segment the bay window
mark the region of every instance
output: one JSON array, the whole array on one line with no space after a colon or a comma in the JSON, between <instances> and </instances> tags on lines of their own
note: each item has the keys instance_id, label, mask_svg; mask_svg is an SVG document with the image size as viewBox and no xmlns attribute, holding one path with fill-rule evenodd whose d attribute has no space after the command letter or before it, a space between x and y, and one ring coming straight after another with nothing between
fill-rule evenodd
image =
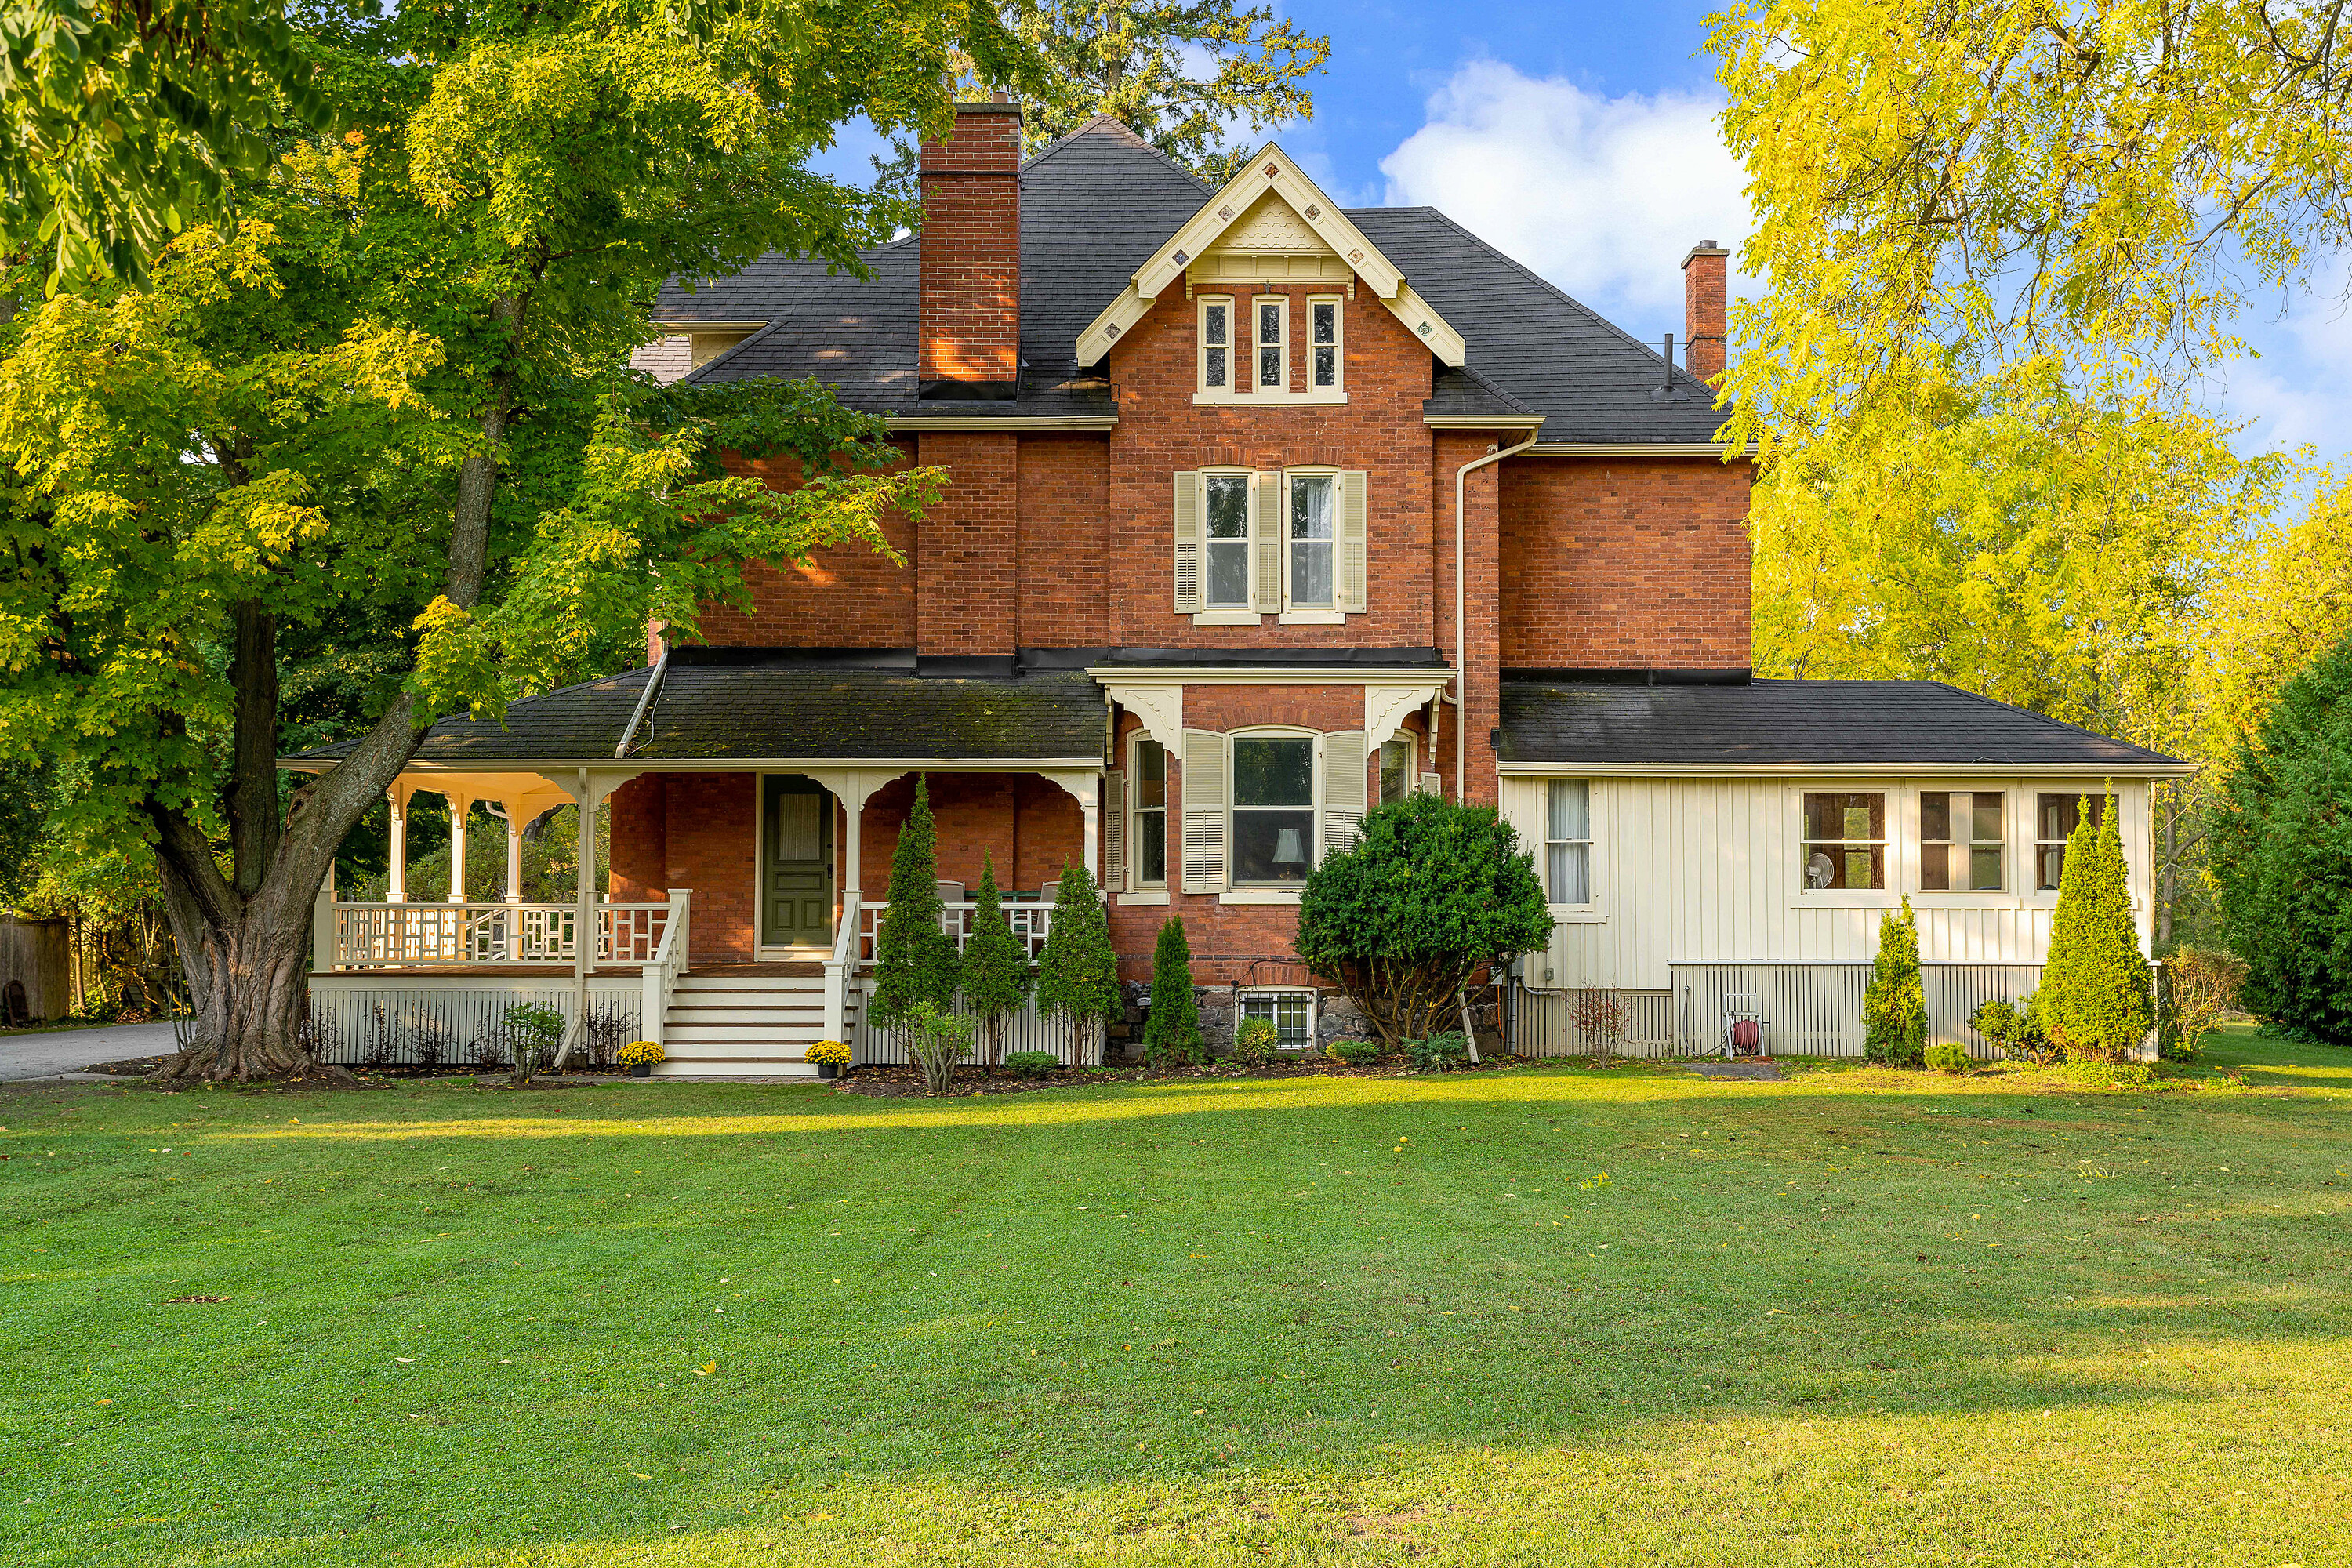
<instances>
[{"instance_id":1,"label":"bay window","mask_svg":"<svg viewBox=\"0 0 2352 1568\"><path fill-rule=\"evenodd\" d=\"M1231 880L1234 886L1290 886L1302 883L1314 862L1316 845L1316 741L1310 736L1239 735L1232 741Z\"/></svg>"},{"instance_id":2,"label":"bay window","mask_svg":"<svg viewBox=\"0 0 2352 1568\"><path fill-rule=\"evenodd\" d=\"M1150 888L1166 886L1167 808L1165 748L1156 740L1142 738L1136 740L1130 773L1134 824L1132 837L1137 886Z\"/></svg>"}]
</instances>

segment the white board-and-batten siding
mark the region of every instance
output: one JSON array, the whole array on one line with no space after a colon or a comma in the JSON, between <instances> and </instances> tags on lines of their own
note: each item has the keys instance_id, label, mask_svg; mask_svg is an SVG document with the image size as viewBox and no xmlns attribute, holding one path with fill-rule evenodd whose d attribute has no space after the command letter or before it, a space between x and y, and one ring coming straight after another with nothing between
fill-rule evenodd
<instances>
[{"instance_id":1,"label":"white board-and-batten siding","mask_svg":"<svg viewBox=\"0 0 2352 1568\"><path fill-rule=\"evenodd\" d=\"M1549 949L1528 956L1523 977L1531 988L1669 992L1675 964L1867 963L1876 952L1880 919L1907 894L1917 917L1923 963L2038 965L2045 960L2056 894L2035 890L2034 811L2038 794L2102 794L2102 782L2074 777L1991 774L1873 778L1595 776L1590 779L1591 903L1553 907L1555 927ZM2003 891L1931 893L1919 889L1919 795L1927 791L2003 792ZM1880 891L1808 892L1803 889L1802 796L1812 792L1885 794L1886 888ZM2138 779L2115 782L2130 883L2143 948L2152 933L2148 784ZM1501 809L1543 870L1548 776L1504 775Z\"/></svg>"}]
</instances>

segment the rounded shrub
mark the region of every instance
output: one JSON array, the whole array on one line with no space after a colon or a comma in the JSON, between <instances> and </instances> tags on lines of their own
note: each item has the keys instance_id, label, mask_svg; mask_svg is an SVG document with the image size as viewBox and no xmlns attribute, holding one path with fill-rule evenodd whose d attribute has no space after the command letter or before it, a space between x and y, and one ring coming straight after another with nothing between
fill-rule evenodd
<instances>
[{"instance_id":1,"label":"rounded shrub","mask_svg":"<svg viewBox=\"0 0 2352 1568\"><path fill-rule=\"evenodd\" d=\"M1326 1047L1325 1054L1329 1058L1349 1066L1369 1066L1380 1061L1385 1053L1378 1041L1360 1039L1342 1039L1334 1041Z\"/></svg>"},{"instance_id":2,"label":"rounded shrub","mask_svg":"<svg viewBox=\"0 0 2352 1568\"><path fill-rule=\"evenodd\" d=\"M1971 1063L1965 1047L1951 1042L1939 1042L1927 1047L1923 1054L1926 1066L1933 1070L1954 1075L1963 1074L1969 1070Z\"/></svg>"},{"instance_id":3,"label":"rounded shrub","mask_svg":"<svg viewBox=\"0 0 2352 1568\"><path fill-rule=\"evenodd\" d=\"M1271 1020L1260 1017L1244 1018L1234 1032L1234 1056L1244 1067L1260 1068L1271 1066L1279 1056L1279 1031Z\"/></svg>"},{"instance_id":4,"label":"rounded shrub","mask_svg":"<svg viewBox=\"0 0 2352 1568\"><path fill-rule=\"evenodd\" d=\"M1458 1032L1441 1032L1408 1042L1405 1047L1405 1058L1417 1072L1441 1072L1455 1070L1468 1066L1469 1053L1466 1039Z\"/></svg>"},{"instance_id":5,"label":"rounded shrub","mask_svg":"<svg viewBox=\"0 0 2352 1568\"><path fill-rule=\"evenodd\" d=\"M1035 1079L1052 1075L1060 1066L1060 1059L1055 1053L1040 1050L1021 1050L1009 1053L1003 1058L1003 1067L1019 1077Z\"/></svg>"}]
</instances>

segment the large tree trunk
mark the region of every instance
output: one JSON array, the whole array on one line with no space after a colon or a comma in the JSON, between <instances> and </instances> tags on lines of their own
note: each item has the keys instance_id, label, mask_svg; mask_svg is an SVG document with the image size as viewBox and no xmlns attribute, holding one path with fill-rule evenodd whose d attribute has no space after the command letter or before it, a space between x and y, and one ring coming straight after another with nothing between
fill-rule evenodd
<instances>
[{"instance_id":1,"label":"large tree trunk","mask_svg":"<svg viewBox=\"0 0 2352 1568\"><path fill-rule=\"evenodd\" d=\"M259 603L246 603L234 607L236 642L231 678L236 699L232 767L224 792L234 870L224 876L210 840L185 812L156 799L148 804L166 913L180 951L196 1022L194 1044L163 1062L157 1078L219 1080L301 1077L320 1071L302 1036L313 900L346 834L396 780L424 735L411 696L400 695L340 764L298 791L282 827L278 816L278 692L274 619ZM487 572L488 523L513 381L504 374L495 379L479 421L482 447L459 467L443 595L463 609L476 605ZM502 301L496 315L510 330L520 322L521 300ZM223 469L242 483L235 460L225 452Z\"/></svg>"}]
</instances>

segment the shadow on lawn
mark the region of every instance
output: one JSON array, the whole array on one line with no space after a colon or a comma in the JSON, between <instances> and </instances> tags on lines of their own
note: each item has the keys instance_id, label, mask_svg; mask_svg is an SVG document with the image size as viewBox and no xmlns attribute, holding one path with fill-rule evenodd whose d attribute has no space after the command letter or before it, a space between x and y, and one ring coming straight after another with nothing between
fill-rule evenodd
<instances>
[{"instance_id":1,"label":"shadow on lawn","mask_svg":"<svg viewBox=\"0 0 2352 1568\"><path fill-rule=\"evenodd\" d=\"M903 1487L950 1514L1031 1487L1096 1499L1185 1487L1343 1498L1373 1483L1429 1504L1441 1471L1475 1494L1484 1463L1547 1464L1543 1508L1569 1507L1582 1466L1675 1473L1730 1510L1749 1441L1827 1485L1882 1462L1891 1430L2006 1475L2005 1510L2050 1476L2053 1433L2095 1464L2129 1454L2065 1502L2095 1514L2110 1483L2153 1473L2220 1422L2276 1420L2289 1447L2340 1421L2347 1193L2324 1192L2312 1122L2346 1108L2320 1097L2086 1094L1855 1071L1735 1086L1654 1072L1520 1069L1489 1076L1119 1086L1006 1100L870 1102L741 1089L611 1092L522 1118L509 1099L430 1089L315 1106L346 1120L205 1127L172 1138L237 1155L215 1179L244 1206L201 1233L299 1258L283 1269L183 1245L143 1258L110 1246L107 1289L17 1286L77 1347L112 1312L169 1355L170 1372L109 1366L89 1399L208 1373L257 1402L317 1473L298 1488L266 1475L218 1503L246 1533L314 1530L320 1519L437 1521L455 1510L452 1475L494 1490L491 1536L623 1556L677 1527L716 1539L747 1509L824 1512ZM28 1445L30 1467L138 1510L165 1483L59 1425ZM154 1465L176 1472L227 1428L194 1393L137 1401ZM2196 1194L2155 1168L2076 1181L2088 1132L2181 1170L2260 1160L2269 1173ZM1465 1124L1415 1170L1388 1142L1412 1118L1454 1126ZM258 1195L246 1155L306 1181L303 1197ZM152 1305L246 1270L219 1310ZM450 1524L427 1555L465 1562L488 1549ZM961 1150L887 1133L983 1131ZM41 1196L44 1224L84 1196L62 1186Z\"/></svg>"},{"instance_id":2,"label":"shadow on lawn","mask_svg":"<svg viewBox=\"0 0 2352 1568\"><path fill-rule=\"evenodd\" d=\"M2196 1090L2184 1083L2168 1092L2095 1090L2045 1075L1982 1081L1871 1068L1803 1073L1787 1082L1717 1082L1672 1071L1619 1068L1604 1074L1523 1068L1511 1074L1082 1086L1003 1097L847 1100L791 1089L788 1106L756 1086L704 1087L694 1092L712 1099L683 1107L646 1097L623 1109L601 1094L593 1104L572 1101L542 1115L513 1115L511 1100L408 1100L366 1106L383 1117L305 1120L299 1125L215 1131L200 1136L219 1142L405 1142L430 1139L556 1139L798 1134L1067 1127L1202 1116L1515 1106L1554 1116L1616 1107L1682 1107L1724 1116L1753 1110L1850 1110L1879 1100L1911 1114L2052 1115L2128 1106L2163 1106ZM2352 1088L2352 1064L2341 1078L2298 1068L2263 1074L2265 1087Z\"/></svg>"}]
</instances>

